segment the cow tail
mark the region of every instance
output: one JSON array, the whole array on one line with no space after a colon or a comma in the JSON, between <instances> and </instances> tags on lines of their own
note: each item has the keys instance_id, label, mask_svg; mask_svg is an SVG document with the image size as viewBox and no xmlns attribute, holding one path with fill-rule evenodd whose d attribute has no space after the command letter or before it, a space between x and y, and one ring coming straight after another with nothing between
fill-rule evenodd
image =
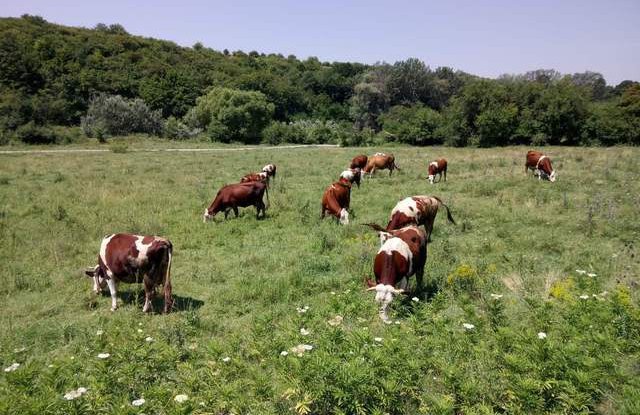
<instances>
[{"instance_id":1,"label":"cow tail","mask_svg":"<svg viewBox=\"0 0 640 415\"><path fill-rule=\"evenodd\" d=\"M450 212L450 210L448 206L439 198L435 196L432 196L433 198L437 200L439 204L445 207L447 214L447 218L452 224L456 225L456 223Z\"/></svg>"},{"instance_id":2,"label":"cow tail","mask_svg":"<svg viewBox=\"0 0 640 415\"><path fill-rule=\"evenodd\" d=\"M363 224L363 226L368 226L373 229L380 232L387 232L387 230L381 226L375 223L365 223L367 224Z\"/></svg>"},{"instance_id":3,"label":"cow tail","mask_svg":"<svg viewBox=\"0 0 640 415\"><path fill-rule=\"evenodd\" d=\"M270 207L269 193L268 190L269 186L266 186L265 189L265 191L267 199L267 207Z\"/></svg>"},{"instance_id":4,"label":"cow tail","mask_svg":"<svg viewBox=\"0 0 640 415\"><path fill-rule=\"evenodd\" d=\"M165 304L164 311L166 313L170 312L173 305L172 290L170 274L171 273L172 253L172 244L169 242L167 249L167 263L166 268L163 285L164 297Z\"/></svg>"}]
</instances>

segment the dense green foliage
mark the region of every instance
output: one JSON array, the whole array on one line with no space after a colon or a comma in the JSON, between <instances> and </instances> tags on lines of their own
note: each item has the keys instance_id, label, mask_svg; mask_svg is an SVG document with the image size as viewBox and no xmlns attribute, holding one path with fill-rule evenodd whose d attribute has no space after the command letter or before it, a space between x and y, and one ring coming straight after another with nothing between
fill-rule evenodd
<instances>
[{"instance_id":1,"label":"dense green foliage","mask_svg":"<svg viewBox=\"0 0 640 415\"><path fill-rule=\"evenodd\" d=\"M381 141L425 145L442 142L457 146L492 146L518 144L612 145L640 143L640 116L636 108L640 105L639 83L627 79L614 87L607 85L602 75L589 71L565 76L553 70L535 70L522 75L506 75L494 80L481 78L445 67L431 68L418 59L412 58L390 64L326 63L312 57L303 61L293 56L211 50L198 43L189 49L170 42L129 35L122 26L98 24L94 29L72 28L51 24L38 17L25 15L21 18L0 18L0 143L25 136L16 132L21 125L78 125L89 109L93 96L117 96L140 100L169 120L167 133L154 128L153 134L178 139L192 138L200 131L215 141L266 142L318 142L335 142L335 135L310 139L294 134L287 127L292 121L333 122L341 126L340 143L374 144ZM194 129L192 113L213 104L218 108L211 119Z\"/></svg>"},{"instance_id":2,"label":"dense green foliage","mask_svg":"<svg viewBox=\"0 0 640 415\"><path fill-rule=\"evenodd\" d=\"M608 149L554 147L547 149L560 176L556 183L541 182L523 174L525 147L493 149L417 148L349 148L199 152L135 152L135 147L98 154L1 155L0 188L0 296L0 414L132 414L136 413L193 414L572 414L635 415L640 413L640 293L638 287L640 225L637 220L640 166L638 148L620 147ZM451 207L458 226L447 223L441 210L436 221L425 274L426 289L415 302L411 295L392 304L391 325L381 323L372 294L365 291L364 276L370 276L379 241L376 233L361 224L371 222L384 224L395 202L409 195L438 194ZM102 236L118 231L160 234L174 243L172 278L177 310L168 315L141 313L142 286L122 284L119 291L120 310L111 313L109 295L95 296L82 269L95 263ZM352 225L338 226L333 219L319 220L321 194L355 155L379 150L394 153L403 170L389 177L383 172L351 191ZM240 217L203 224L200 216L218 188L269 162L277 163L278 175L269 192L270 204L265 220L256 221L254 208L241 209ZM437 157L450 159L448 180L430 187L425 180L427 161ZM82 386L88 389L82 397L68 401L62 396ZM314 346L298 355L291 349L301 343ZM189 396L185 403L173 401L179 393ZM140 408L131 405L139 397L147 400ZM20 364L14 371L3 372L14 363ZM153 305L161 310L162 298Z\"/></svg>"}]
</instances>

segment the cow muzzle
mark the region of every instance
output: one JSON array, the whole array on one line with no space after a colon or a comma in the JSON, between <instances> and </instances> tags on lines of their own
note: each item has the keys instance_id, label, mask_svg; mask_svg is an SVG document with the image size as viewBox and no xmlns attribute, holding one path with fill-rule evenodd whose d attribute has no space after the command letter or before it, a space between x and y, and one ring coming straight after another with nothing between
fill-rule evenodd
<instances>
[{"instance_id":1,"label":"cow muzzle","mask_svg":"<svg viewBox=\"0 0 640 415\"><path fill-rule=\"evenodd\" d=\"M549 180L552 182L555 182L556 181L557 177L555 170L553 170L549 176Z\"/></svg>"},{"instance_id":2,"label":"cow muzzle","mask_svg":"<svg viewBox=\"0 0 640 415\"><path fill-rule=\"evenodd\" d=\"M214 216L209 214L207 209L205 209L203 216L203 223L205 223L213 218L213 217Z\"/></svg>"},{"instance_id":3,"label":"cow muzzle","mask_svg":"<svg viewBox=\"0 0 640 415\"><path fill-rule=\"evenodd\" d=\"M433 184L434 182L435 175L429 175L428 178L430 184Z\"/></svg>"}]
</instances>

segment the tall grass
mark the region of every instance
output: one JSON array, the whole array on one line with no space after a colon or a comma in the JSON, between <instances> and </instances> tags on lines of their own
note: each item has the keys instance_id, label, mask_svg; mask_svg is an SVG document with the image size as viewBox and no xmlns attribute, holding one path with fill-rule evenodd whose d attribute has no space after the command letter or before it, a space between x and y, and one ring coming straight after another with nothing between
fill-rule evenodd
<instances>
[{"instance_id":1,"label":"tall grass","mask_svg":"<svg viewBox=\"0 0 640 415\"><path fill-rule=\"evenodd\" d=\"M303 149L218 153L121 153L0 156L0 360L3 369L20 362L15 372L0 372L0 413L256 413L429 414L550 413L640 413L638 270L639 150L632 148L547 148L559 175L558 183L540 182L524 175L524 147L486 150L435 147L379 149L393 152L403 170L389 178L385 171L352 191L353 224L344 227L320 218L320 194L362 149ZM428 251L426 289L417 302L408 297L394 302L391 314L394 324L381 323L372 296L364 291L363 279L370 275L379 239L361 223L385 223L396 201L413 194L436 194L450 206L459 226L451 226L439 215ZM94 296L82 268L95 263L101 237L117 231L163 235L174 242L173 284L177 311L168 315L141 313L141 286L120 286L121 309L112 314L108 296ZM270 162L278 164L278 176L269 193L271 203L265 220L256 220L253 208L241 210L240 217L203 224L200 216L219 188ZM438 156L449 159L448 181L429 186L425 166ZM62 395L81 386L89 389L85 395L67 402ZM300 344L313 346L299 355L291 349ZM177 394L188 394L187 402L174 402ZM338 315L344 318L338 326L328 323ZM142 407L131 406L140 397L146 399Z\"/></svg>"}]
</instances>

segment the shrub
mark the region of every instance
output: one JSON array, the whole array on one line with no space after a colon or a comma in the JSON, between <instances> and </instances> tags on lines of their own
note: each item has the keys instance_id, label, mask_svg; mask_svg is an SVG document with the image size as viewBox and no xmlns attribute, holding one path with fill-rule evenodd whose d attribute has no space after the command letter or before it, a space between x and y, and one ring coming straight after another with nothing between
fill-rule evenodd
<instances>
[{"instance_id":1,"label":"shrub","mask_svg":"<svg viewBox=\"0 0 640 415\"><path fill-rule=\"evenodd\" d=\"M21 141L28 144L53 144L58 141L58 137L53 129L49 127L37 125L32 121L20 127L16 130L16 137Z\"/></svg>"},{"instance_id":2,"label":"shrub","mask_svg":"<svg viewBox=\"0 0 640 415\"><path fill-rule=\"evenodd\" d=\"M308 144L314 144L335 143L342 142L351 132L351 128L344 124L340 124L333 121L315 120L300 120L289 123L281 122L274 122L267 127L263 132L263 142L271 144L287 143Z\"/></svg>"},{"instance_id":3,"label":"shrub","mask_svg":"<svg viewBox=\"0 0 640 415\"><path fill-rule=\"evenodd\" d=\"M132 133L144 133L158 135L162 130L163 123L160 111L153 111L140 99L127 99L117 95L113 96L105 94L100 94L93 97L90 101L86 116L82 118L81 123L82 129L88 137L97 138L102 142L107 135L124 135Z\"/></svg>"},{"instance_id":4,"label":"shrub","mask_svg":"<svg viewBox=\"0 0 640 415\"><path fill-rule=\"evenodd\" d=\"M477 269L467 264L460 264L447 278L447 284L457 290L470 292L475 291L478 287L478 282L479 278Z\"/></svg>"},{"instance_id":5,"label":"shrub","mask_svg":"<svg viewBox=\"0 0 640 415\"><path fill-rule=\"evenodd\" d=\"M164 124L163 133L164 137L171 139L178 140L182 140L190 138L195 135L193 131L184 123L171 115Z\"/></svg>"},{"instance_id":6,"label":"shrub","mask_svg":"<svg viewBox=\"0 0 640 415\"><path fill-rule=\"evenodd\" d=\"M439 133L442 122L442 117L438 112L430 108L420 105L416 105L411 107L399 106L392 107L390 111L379 117L379 121L385 131L391 134L396 141L403 143L414 145L431 145L443 143L442 137Z\"/></svg>"},{"instance_id":7,"label":"shrub","mask_svg":"<svg viewBox=\"0 0 640 415\"><path fill-rule=\"evenodd\" d=\"M551 286L549 292L550 296L559 300L567 300L571 298L571 291L575 284L574 279L570 277L565 280L555 281Z\"/></svg>"}]
</instances>

